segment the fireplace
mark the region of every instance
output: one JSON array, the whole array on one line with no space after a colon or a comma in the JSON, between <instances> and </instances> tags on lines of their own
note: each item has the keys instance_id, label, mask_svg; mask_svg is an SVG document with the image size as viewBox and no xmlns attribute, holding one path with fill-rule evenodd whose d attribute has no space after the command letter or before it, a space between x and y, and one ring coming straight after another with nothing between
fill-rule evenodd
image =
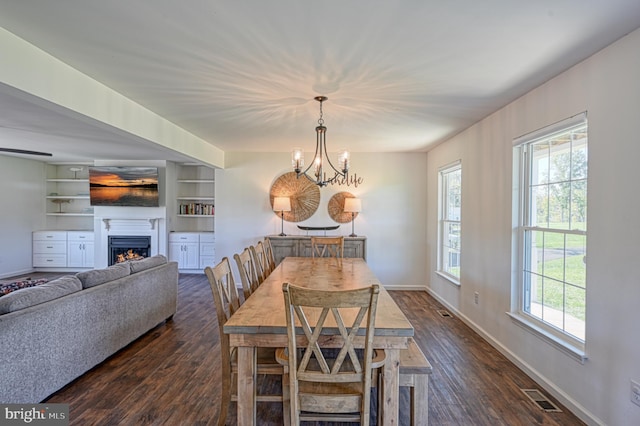
<instances>
[{"instance_id":1,"label":"fireplace","mask_svg":"<svg viewBox=\"0 0 640 426\"><path fill-rule=\"evenodd\" d=\"M150 256L151 242L151 236L108 236L108 265L112 265L123 261L139 259Z\"/></svg>"}]
</instances>

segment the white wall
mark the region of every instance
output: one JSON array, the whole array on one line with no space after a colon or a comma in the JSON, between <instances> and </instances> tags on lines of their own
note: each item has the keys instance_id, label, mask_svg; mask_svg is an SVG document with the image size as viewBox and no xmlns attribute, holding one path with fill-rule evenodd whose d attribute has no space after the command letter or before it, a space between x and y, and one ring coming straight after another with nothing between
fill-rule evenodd
<instances>
[{"instance_id":1,"label":"white wall","mask_svg":"<svg viewBox=\"0 0 640 426\"><path fill-rule=\"evenodd\" d=\"M427 280L426 257L426 153L392 154L352 153L351 170L364 180L357 188L350 186L331 186L321 189L320 205L317 212L308 220L298 223L285 222L285 233L292 235L304 235L305 231L299 230L296 225L324 226L337 224L328 216L327 205L332 195L338 192L347 191L362 199L363 210L355 220L355 233L367 237L367 261L377 276L387 288L424 288ZM290 171L290 153L244 153L225 153L226 169L216 171L216 258L229 257L267 235L280 234L281 221L279 216L271 210L269 195L272 183L282 174ZM351 234L351 223L343 224L335 233L342 235Z\"/></svg>"},{"instance_id":2,"label":"white wall","mask_svg":"<svg viewBox=\"0 0 640 426\"><path fill-rule=\"evenodd\" d=\"M42 229L44 224L45 196L45 165L41 162L0 155L0 277L14 276L30 272L32 268L32 231Z\"/></svg>"},{"instance_id":3,"label":"white wall","mask_svg":"<svg viewBox=\"0 0 640 426\"><path fill-rule=\"evenodd\" d=\"M513 360L541 382L589 424L625 425L640 424L640 408L630 402L630 378L640 382L640 337L636 315L640 301L640 276L635 268L640 240L640 200L638 196L640 145L638 122L640 115L640 29L526 95L430 152L428 156L428 238L430 249L430 290ZM512 139L570 116L588 110L589 134L588 236L586 340L587 361L582 364L515 324L505 313L510 310L512 293ZM462 260L461 287L456 287L436 275L437 199L437 171L440 166L461 158L463 163ZM480 295L479 306L472 302L476 290Z\"/></svg>"}]
</instances>

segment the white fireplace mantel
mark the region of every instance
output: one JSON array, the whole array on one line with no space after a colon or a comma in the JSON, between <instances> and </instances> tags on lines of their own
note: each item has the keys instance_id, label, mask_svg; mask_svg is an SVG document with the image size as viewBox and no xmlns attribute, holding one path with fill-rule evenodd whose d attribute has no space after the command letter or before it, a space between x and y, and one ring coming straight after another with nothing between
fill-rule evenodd
<instances>
[{"instance_id":1,"label":"white fireplace mantel","mask_svg":"<svg viewBox=\"0 0 640 426\"><path fill-rule=\"evenodd\" d=\"M109 232L112 227L119 228L132 228L130 227L139 228L146 227L145 221L149 223L150 230L155 230L157 222L160 218L136 219L121 219L103 218L102 221L103 221L105 230Z\"/></svg>"}]
</instances>

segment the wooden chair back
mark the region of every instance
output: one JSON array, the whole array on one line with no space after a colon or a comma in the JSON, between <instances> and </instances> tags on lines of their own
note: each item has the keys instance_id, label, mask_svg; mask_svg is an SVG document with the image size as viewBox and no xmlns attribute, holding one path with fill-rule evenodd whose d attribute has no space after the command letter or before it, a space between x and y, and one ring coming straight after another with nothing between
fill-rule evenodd
<instances>
[{"instance_id":1,"label":"wooden chair back","mask_svg":"<svg viewBox=\"0 0 640 426\"><path fill-rule=\"evenodd\" d=\"M264 237L264 247L265 253L269 267L270 273L274 271L276 267L275 257L272 244L271 245L271 241L268 237Z\"/></svg>"},{"instance_id":2,"label":"wooden chair back","mask_svg":"<svg viewBox=\"0 0 640 426\"><path fill-rule=\"evenodd\" d=\"M240 307L240 302L234 277L231 269L231 265L228 258L224 257L215 267L205 267L205 273L207 277L213 294L217 317L222 340L223 334L223 327L226 322Z\"/></svg>"},{"instance_id":3,"label":"wooden chair back","mask_svg":"<svg viewBox=\"0 0 640 426\"><path fill-rule=\"evenodd\" d=\"M344 254L344 237L311 237L311 243L312 257L332 257L336 258L339 268L342 268L342 261Z\"/></svg>"},{"instance_id":4,"label":"wooden chair back","mask_svg":"<svg viewBox=\"0 0 640 426\"><path fill-rule=\"evenodd\" d=\"M342 291L325 291L302 288L285 283L283 287L288 336L288 366L291 424L297 425L301 421L315 421L321 418L328 421L360 421L363 426L369 424L373 364L381 366L380 357L374 361L372 344L375 328L375 319L379 287L375 285L361 289ZM296 320L307 340L306 347L298 347L296 336ZM323 348L320 341L330 333L332 346L337 348ZM360 340L364 333L364 349L356 349L354 343L357 335ZM349 326L345 325L346 317L353 318ZM380 353L383 361L385 351L375 351ZM313 324L309 319L316 319Z\"/></svg>"},{"instance_id":5,"label":"wooden chair back","mask_svg":"<svg viewBox=\"0 0 640 426\"><path fill-rule=\"evenodd\" d=\"M254 260L254 263L257 274L259 285L263 282L270 273L268 266L268 262L262 241L258 241L255 246L251 246L249 248Z\"/></svg>"},{"instance_id":6,"label":"wooden chair back","mask_svg":"<svg viewBox=\"0 0 640 426\"><path fill-rule=\"evenodd\" d=\"M255 266L253 258L249 249L245 248L240 254L234 254L234 256L240 276L243 288L244 297L245 301L257 289L259 284Z\"/></svg>"},{"instance_id":7,"label":"wooden chair back","mask_svg":"<svg viewBox=\"0 0 640 426\"><path fill-rule=\"evenodd\" d=\"M231 391L232 373L232 348L230 347L229 336L223 332L223 328L228 319L240 308L240 302L230 264L228 257L224 257L217 265L212 268L207 266L204 270L209 282L213 295L218 320L221 358L222 378L222 388L224 393L221 404L221 410L218 425L223 425L226 419Z\"/></svg>"}]
</instances>

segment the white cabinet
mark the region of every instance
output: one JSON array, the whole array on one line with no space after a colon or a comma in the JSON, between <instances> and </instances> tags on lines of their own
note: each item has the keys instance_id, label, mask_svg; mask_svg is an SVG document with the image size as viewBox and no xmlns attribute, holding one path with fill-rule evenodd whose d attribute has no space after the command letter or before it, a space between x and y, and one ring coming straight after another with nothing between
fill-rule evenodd
<instances>
[{"instance_id":1,"label":"white cabinet","mask_svg":"<svg viewBox=\"0 0 640 426\"><path fill-rule=\"evenodd\" d=\"M37 231L33 233L33 267L67 267L67 231Z\"/></svg>"},{"instance_id":2,"label":"white cabinet","mask_svg":"<svg viewBox=\"0 0 640 426\"><path fill-rule=\"evenodd\" d=\"M205 267L209 266L213 267L215 264L215 234L212 232L207 232L205 233L200 233L199 246L200 269L204 270Z\"/></svg>"},{"instance_id":3,"label":"white cabinet","mask_svg":"<svg viewBox=\"0 0 640 426\"><path fill-rule=\"evenodd\" d=\"M94 233L85 231L67 231L67 267L90 268L94 267Z\"/></svg>"},{"instance_id":4,"label":"white cabinet","mask_svg":"<svg viewBox=\"0 0 640 426\"><path fill-rule=\"evenodd\" d=\"M92 268L94 265L94 233L91 231L37 231L33 233L33 267L40 268L52 268L52 270L62 270L59 268L68 268L65 270L74 270Z\"/></svg>"},{"instance_id":5,"label":"white cabinet","mask_svg":"<svg viewBox=\"0 0 640 426\"><path fill-rule=\"evenodd\" d=\"M173 232L169 234L169 260L178 262L180 270L189 270L202 272L205 266L213 266L215 261L215 238L213 232Z\"/></svg>"},{"instance_id":6,"label":"white cabinet","mask_svg":"<svg viewBox=\"0 0 640 426\"><path fill-rule=\"evenodd\" d=\"M192 233L174 232L169 235L169 260L178 262L179 269L199 269L199 233Z\"/></svg>"}]
</instances>

